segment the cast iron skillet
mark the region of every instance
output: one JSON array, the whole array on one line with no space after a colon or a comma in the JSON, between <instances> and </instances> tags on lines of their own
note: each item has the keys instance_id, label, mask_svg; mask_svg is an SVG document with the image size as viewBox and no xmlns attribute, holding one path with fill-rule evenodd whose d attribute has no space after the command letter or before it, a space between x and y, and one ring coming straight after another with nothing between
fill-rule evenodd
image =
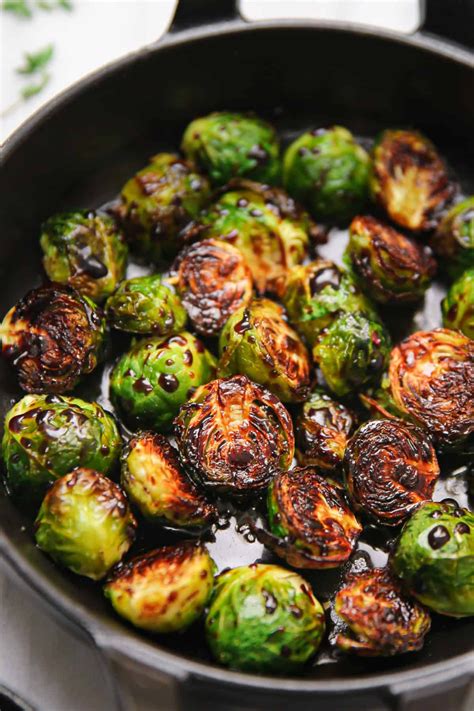
<instances>
[{"instance_id":1,"label":"cast iron skillet","mask_svg":"<svg viewBox=\"0 0 474 711\"><path fill-rule=\"evenodd\" d=\"M272 119L285 134L315 125L339 122L361 135L372 135L386 126L411 125L423 130L438 144L469 191L473 192L474 140L474 56L468 45L474 46L474 3L470 0L429 0L423 31L407 37L384 31L331 23L272 21L247 25L238 15L235 0L181 0L171 30L161 41L99 70L56 98L17 131L4 147L0 176L0 305L2 313L39 279L38 226L45 217L61 209L99 205L111 199L124 182L152 152L178 145L182 129L191 118L215 109L252 109ZM449 621L436 627L423 652L396 663L321 664L301 678L281 678L247 675L220 668L201 657L197 638L183 637L178 651L137 633L114 618L94 587L62 573L34 547L28 522L0 495L0 553L72 631L99 646L117 705L132 709L132 697L142 709L288 709L360 709L417 708L429 701L431 711L460 708L473 676L474 620ZM20 395L6 366L0 365L0 417ZM436 290L418 325L433 326L440 322ZM463 47L429 33L440 31Z\"/></svg>"}]
</instances>

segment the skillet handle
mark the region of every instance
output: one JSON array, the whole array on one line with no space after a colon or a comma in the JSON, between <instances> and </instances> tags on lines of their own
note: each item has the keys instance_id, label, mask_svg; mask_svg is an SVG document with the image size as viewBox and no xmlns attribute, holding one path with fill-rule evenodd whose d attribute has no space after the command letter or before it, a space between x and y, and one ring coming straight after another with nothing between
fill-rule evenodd
<instances>
[{"instance_id":1,"label":"skillet handle","mask_svg":"<svg viewBox=\"0 0 474 711\"><path fill-rule=\"evenodd\" d=\"M474 49L474 0L421 0L421 12L422 22L420 27L420 31L429 33L450 40Z\"/></svg>"},{"instance_id":2,"label":"skillet handle","mask_svg":"<svg viewBox=\"0 0 474 711\"><path fill-rule=\"evenodd\" d=\"M174 16L168 31L172 33L194 28L202 25L226 22L234 20L242 19L238 8L239 0L178 0Z\"/></svg>"}]
</instances>

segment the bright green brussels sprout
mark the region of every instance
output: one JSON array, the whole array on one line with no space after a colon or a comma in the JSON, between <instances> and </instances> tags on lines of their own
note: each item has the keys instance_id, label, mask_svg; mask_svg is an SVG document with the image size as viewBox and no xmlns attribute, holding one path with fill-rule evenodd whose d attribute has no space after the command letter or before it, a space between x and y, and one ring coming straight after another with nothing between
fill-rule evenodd
<instances>
[{"instance_id":1,"label":"bright green brussels sprout","mask_svg":"<svg viewBox=\"0 0 474 711\"><path fill-rule=\"evenodd\" d=\"M284 320L282 307L266 298L252 301L249 306L241 308L230 317L221 333L219 341L220 360L218 365L219 375L224 376L241 373L246 375L252 380L266 387L284 402L296 402L304 400L308 396L310 381L310 362L308 352L297 334Z\"/></svg>"},{"instance_id":2,"label":"bright green brussels sprout","mask_svg":"<svg viewBox=\"0 0 474 711\"><path fill-rule=\"evenodd\" d=\"M241 251L252 273L256 289L259 294L267 292L282 294L289 269L303 260L307 252L309 237L320 238L316 227L309 217L284 191L249 181L231 181L228 188L212 206L201 214L197 223L190 226L186 233L186 238L193 241L197 237L213 238L229 242Z\"/></svg>"},{"instance_id":3,"label":"bright green brussels sprout","mask_svg":"<svg viewBox=\"0 0 474 711\"><path fill-rule=\"evenodd\" d=\"M391 557L391 564L394 571L415 598L438 613L457 617L474 615L474 514L466 509L460 508L454 500L447 499L442 502L425 502L405 524Z\"/></svg>"},{"instance_id":4,"label":"bright green brussels sprout","mask_svg":"<svg viewBox=\"0 0 474 711\"><path fill-rule=\"evenodd\" d=\"M434 251L440 258L440 263L453 280L459 277L465 269L474 268L474 195L451 208L440 222L436 231L432 237L431 242Z\"/></svg>"},{"instance_id":5,"label":"bright green brussels sprout","mask_svg":"<svg viewBox=\"0 0 474 711\"><path fill-rule=\"evenodd\" d=\"M30 291L7 313L0 327L0 337L3 355L12 362L17 372L20 387L27 392L47 393L63 393L73 389L82 376L92 372L102 357L105 338L105 320L100 309L86 296L82 296L71 287L52 283Z\"/></svg>"},{"instance_id":6,"label":"bright green brussels sprout","mask_svg":"<svg viewBox=\"0 0 474 711\"><path fill-rule=\"evenodd\" d=\"M373 167L371 179L371 189L373 197L393 221L399 225L414 231L423 231L431 229L437 225L441 211L454 195L455 189L449 178L446 167L432 143L419 132L405 130L386 130L380 136L373 149Z\"/></svg>"},{"instance_id":7,"label":"bright green brussels sprout","mask_svg":"<svg viewBox=\"0 0 474 711\"><path fill-rule=\"evenodd\" d=\"M113 293L120 281L124 278L127 262L128 248L113 219L107 215L89 211L78 211L54 215L43 224L40 241L43 252L43 265L49 279L58 283L67 284L99 303Z\"/></svg>"},{"instance_id":8,"label":"bright green brussels sprout","mask_svg":"<svg viewBox=\"0 0 474 711\"><path fill-rule=\"evenodd\" d=\"M147 432L139 434L130 440L123 453L122 458L121 483L130 500L140 511L147 520L178 527L192 527L203 526L217 518L217 509L199 493L180 466L177 451L163 435Z\"/></svg>"},{"instance_id":9,"label":"bright green brussels sprout","mask_svg":"<svg viewBox=\"0 0 474 711\"><path fill-rule=\"evenodd\" d=\"M137 334L152 334L158 336L166 336L182 330L186 323L187 317L186 312L179 298L163 278L159 275L137 277L123 281L115 293L106 302L106 315L109 322L113 327L119 330Z\"/></svg>"},{"instance_id":10,"label":"bright green brussels sprout","mask_svg":"<svg viewBox=\"0 0 474 711\"><path fill-rule=\"evenodd\" d=\"M178 257L175 267L177 273L176 280L177 288L193 325L200 334L207 336L217 335L231 314L239 308L248 304L253 297L253 285L251 273L242 253L230 243L214 239L208 239L196 243L185 249Z\"/></svg>"},{"instance_id":11,"label":"bright green brussels sprout","mask_svg":"<svg viewBox=\"0 0 474 711\"><path fill-rule=\"evenodd\" d=\"M266 183L274 184L280 177L279 142L274 127L256 116L225 112L216 112L194 120L187 127L183 136L181 147L185 155L195 163L210 176L212 182L219 185L227 183L231 179L237 177L248 177Z\"/></svg>"},{"instance_id":12,"label":"bright green brussels sprout","mask_svg":"<svg viewBox=\"0 0 474 711\"><path fill-rule=\"evenodd\" d=\"M2 453L6 471L6 483L9 493L26 506L38 502L52 482L77 467L87 467L108 475L118 461L121 449L121 440L114 418L97 403L90 403L77 398L52 395L26 395L10 409L6 416L2 444Z\"/></svg>"},{"instance_id":13,"label":"bright green brussels sprout","mask_svg":"<svg viewBox=\"0 0 474 711\"><path fill-rule=\"evenodd\" d=\"M314 595L310 585L296 573L275 565L253 564L232 569L219 575L212 595L206 620L206 634L208 643L216 660L225 665L246 671L269 672L292 672L301 668L317 651L325 632L325 618L323 608Z\"/></svg>"},{"instance_id":14,"label":"bright green brussels sprout","mask_svg":"<svg viewBox=\"0 0 474 711\"><path fill-rule=\"evenodd\" d=\"M362 511L379 523L392 526L400 525L423 501L431 499L440 471L436 455L430 440L424 431L411 423L393 419L368 421L359 428L349 442L345 454L345 482L355 510Z\"/></svg>"},{"instance_id":15,"label":"bright green brussels sprout","mask_svg":"<svg viewBox=\"0 0 474 711\"><path fill-rule=\"evenodd\" d=\"M391 227L370 216L361 216L354 218L350 226L347 256L361 289L376 301L383 304L411 303L422 298L436 271L436 263L429 248L404 235Z\"/></svg>"},{"instance_id":16,"label":"bright green brussels sprout","mask_svg":"<svg viewBox=\"0 0 474 711\"><path fill-rule=\"evenodd\" d=\"M447 329L459 330L470 339L474 340L474 268L465 271L451 286L446 297L442 302L443 324Z\"/></svg>"},{"instance_id":17,"label":"bright green brussels sprout","mask_svg":"<svg viewBox=\"0 0 474 711\"><path fill-rule=\"evenodd\" d=\"M196 388L212 379L215 373L215 359L199 340L189 333L185 331L167 338L149 338L138 341L119 360L111 373L110 388L113 401L123 414L128 424L134 427L147 426L166 431L170 426L181 405L185 402Z\"/></svg>"},{"instance_id":18,"label":"bright green brussels sprout","mask_svg":"<svg viewBox=\"0 0 474 711\"><path fill-rule=\"evenodd\" d=\"M307 401L302 405L296 421L296 439L297 447L296 454L298 461L301 465L313 465L325 470L337 470L341 466L349 437L355 425L355 415L345 406L329 397L322 389L318 388L311 393Z\"/></svg>"},{"instance_id":19,"label":"bright green brussels sprout","mask_svg":"<svg viewBox=\"0 0 474 711\"><path fill-rule=\"evenodd\" d=\"M335 599L335 612L342 621L343 626L336 636L334 641L336 646L342 651L364 656L391 656L418 650L422 648L425 636L430 629L431 623L429 613L421 606L404 594L398 581L393 578L388 570L378 568L348 575L343 586L337 593Z\"/></svg>"},{"instance_id":20,"label":"bright green brussels sprout","mask_svg":"<svg viewBox=\"0 0 474 711\"><path fill-rule=\"evenodd\" d=\"M96 580L103 578L113 565L118 563L131 546L135 537L136 523L125 496L119 486L93 469L79 468L57 480L48 491L43 501L35 522L35 537L38 546L58 563L77 574Z\"/></svg>"},{"instance_id":21,"label":"bright green brussels sprout","mask_svg":"<svg viewBox=\"0 0 474 711\"><path fill-rule=\"evenodd\" d=\"M237 375L230 378L213 381L199 388L189 402L182 407L175 421L176 438L182 462L191 476L201 485L210 490L239 497L264 489L276 472L290 468L294 452L294 440L292 422L289 414L282 404L271 392L251 381L245 375Z\"/></svg>"},{"instance_id":22,"label":"bright green brussels sprout","mask_svg":"<svg viewBox=\"0 0 474 711\"><path fill-rule=\"evenodd\" d=\"M316 218L343 221L351 218L364 206L368 198L368 186L370 167L370 159L367 153L355 140L352 134L345 128L337 126L322 128L304 133L293 142L286 151L283 162L283 182L289 193L304 204Z\"/></svg>"},{"instance_id":23,"label":"bright green brussels sprout","mask_svg":"<svg viewBox=\"0 0 474 711\"><path fill-rule=\"evenodd\" d=\"M332 484L313 467L297 468L287 472L282 472L275 477L269 486L267 500L267 511L270 536L266 531L258 532L258 538L291 566L299 568L321 569L337 567L348 560L354 549L362 528L346 502L340 489Z\"/></svg>"},{"instance_id":24,"label":"bright green brussels sprout","mask_svg":"<svg viewBox=\"0 0 474 711\"><path fill-rule=\"evenodd\" d=\"M144 256L158 264L169 261L176 255L182 245L178 235L186 223L195 218L209 199L210 191L207 179L196 171L193 165L173 154L161 153L151 158L150 164L141 170L125 184L122 190L122 203L119 212L131 244Z\"/></svg>"},{"instance_id":25,"label":"bright green brussels sprout","mask_svg":"<svg viewBox=\"0 0 474 711\"><path fill-rule=\"evenodd\" d=\"M361 313L346 313L338 317L320 336L313 349L313 359L320 370L329 388L338 396L344 396L358 389L371 382L378 381L388 362L390 350L390 339L388 334L381 324L371 320Z\"/></svg>"},{"instance_id":26,"label":"bright green brussels sprout","mask_svg":"<svg viewBox=\"0 0 474 711\"><path fill-rule=\"evenodd\" d=\"M104 587L104 593L117 613L135 626L153 633L168 633L185 629L199 618L207 603L212 591L214 580L215 564L203 544L187 541L177 545L158 548L127 563L121 563L112 572Z\"/></svg>"},{"instance_id":27,"label":"bright green brussels sprout","mask_svg":"<svg viewBox=\"0 0 474 711\"><path fill-rule=\"evenodd\" d=\"M321 332L333 323L341 313L363 313L373 320L378 320L378 315L370 302L360 291L355 284L351 275L347 272L342 270L332 262L324 259L318 259L305 265L296 266L290 271L283 299L290 321L299 334L304 337L308 344L312 346L316 343Z\"/></svg>"},{"instance_id":28,"label":"bright green brussels sprout","mask_svg":"<svg viewBox=\"0 0 474 711\"><path fill-rule=\"evenodd\" d=\"M464 453L474 452L474 342L459 332L440 328L429 331L420 331L409 336L392 350L390 358L389 373L390 395L399 411L427 430L440 450L454 450Z\"/></svg>"}]
</instances>

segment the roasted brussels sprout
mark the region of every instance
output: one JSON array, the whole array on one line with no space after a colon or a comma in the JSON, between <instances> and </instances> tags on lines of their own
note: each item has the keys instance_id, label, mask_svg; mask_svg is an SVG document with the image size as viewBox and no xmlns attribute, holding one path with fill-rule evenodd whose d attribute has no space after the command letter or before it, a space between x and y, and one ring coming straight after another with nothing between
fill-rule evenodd
<instances>
[{"instance_id":1,"label":"roasted brussels sprout","mask_svg":"<svg viewBox=\"0 0 474 711\"><path fill-rule=\"evenodd\" d=\"M219 341L220 360L218 365L219 375L223 376L242 373L254 381L266 387L284 402L296 402L304 400L308 396L310 381L310 362L308 352L297 334L284 320L282 307L267 299L254 300L248 307L241 308L230 317L222 331Z\"/></svg>"},{"instance_id":2,"label":"roasted brussels sprout","mask_svg":"<svg viewBox=\"0 0 474 711\"><path fill-rule=\"evenodd\" d=\"M304 133L289 146L284 156L283 167L283 183L292 196L302 201L316 218L343 221L352 217L363 207L368 198L368 189L370 166L370 159L367 153L355 140L352 134L345 128L338 126L322 128Z\"/></svg>"},{"instance_id":3,"label":"roasted brussels sprout","mask_svg":"<svg viewBox=\"0 0 474 711\"><path fill-rule=\"evenodd\" d=\"M446 297L442 302L443 324L446 328L451 329L459 330L470 339L474 341L474 267L464 272L451 286Z\"/></svg>"},{"instance_id":4,"label":"roasted brussels sprout","mask_svg":"<svg viewBox=\"0 0 474 711\"><path fill-rule=\"evenodd\" d=\"M150 164L141 170L125 184L122 190L122 203L119 212L131 244L144 256L159 264L174 258L182 245L178 235L180 231L190 220L195 218L209 199L210 190L207 178L197 172L193 165L173 154L161 153L152 158Z\"/></svg>"},{"instance_id":5,"label":"roasted brussels sprout","mask_svg":"<svg viewBox=\"0 0 474 711\"><path fill-rule=\"evenodd\" d=\"M184 250L179 257L175 267L177 272L177 287L190 319L197 331L206 336L212 336L218 334L231 314L242 306L246 306L252 298L253 286L251 272L241 252L231 244L220 240L210 239L198 242Z\"/></svg>"},{"instance_id":6,"label":"roasted brussels sprout","mask_svg":"<svg viewBox=\"0 0 474 711\"><path fill-rule=\"evenodd\" d=\"M390 358L389 372L391 396L397 408L427 430L441 449L454 449L467 452L474 450L474 342L458 332L440 328L429 331L421 331L411 335L393 349Z\"/></svg>"},{"instance_id":7,"label":"roasted brussels sprout","mask_svg":"<svg viewBox=\"0 0 474 711\"><path fill-rule=\"evenodd\" d=\"M429 614L425 609L404 594L399 584L390 574L389 570L378 568L348 575L343 586L335 596L335 611L344 624L334 640L337 647L343 651L365 656L391 656L418 650L422 648L425 636L430 628L431 622Z\"/></svg>"},{"instance_id":8,"label":"roasted brussels sprout","mask_svg":"<svg viewBox=\"0 0 474 711\"><path fill-rule=\"evenodd\" d=\"M38 546L58 563L78 574L96 580L103 578L113 565L118 563L131 546L135 536L136 522L131 512L126 498L119 486L103 475L91 469L79 468L57 480L46 494L35 522L35 536Z\"/></svg>"},{"instance_id":9,"label":"roasted brussels sprout","mask_svg":"<svg viewBox=\"0 0 474 711\"><path fill-rule=\"evenodd\" d=\"M199 340L185 331L167 338L149 338L138 341L132 348L119 359L111 374L110 389L113 401L123 414L128 424L134 427L147 426L166 431L170 426L181 405L187 400L194 389L212 379L215 374L215 359Z\"/></svg>"},{"instance_id":10,"label":"roasted brussels sprout","mask_svg":"<svg viewBox=\"0 0 474 711\"><path fill-rule=\"evenodd\" d=\"M321 332L333 323L341 313L363 313L374 321L378 319L377 313L370 302L356 286L352 277L332 262L324 259L318 259L307 264L294 267L289 274L283 300L291 322L300 335L304 337L311 347L315 344Z\"/></svg>"},{"instance_id":11,"label":"roasted brussels sprout","mask_svg":"<svg viewBox=\"0 0 474 711\"><path fill-rule=\"evenodd\" d=\"M6 471L6 484L9 493L24 506L34 505L41 499L49 485L56 479L77 467L87 467L108 475L117 462L121 452L121 439L114 419L97 403L90 403L77 398L52 395L26 395L10 409L6 416L2 444L2 453Z\"/></svg>"},{"instance_id":12,"label":"roasted brussels sprout","mask_svg":"<svg viewBox=\"0 0 474 711\"><path fill-rule=\"evenodd\" d=\"M422 502L431 498L440 470L435 452L427 435L413 424L398 419L368 421L360 427L349 442L345 455L345 476L347 488L356 509L364 512L379 523L396 526L408 517Z\"/></svg>"},{"instance_id":13,"label":"roasted brussels sprout","mask_svg":"<svg viewBox=\"0 0 474 711\"><path fill-rule=\"evenodd\" d=\"M109 322L113 327L119 330L137 334L153 334L157 336L166 336L182 330L186 324L187 317L186 312L179 298L160 275L137 277L123 281L115 293L106 302L106 315Z\"/></svg>"},{"instance_id":14,"label":"roasted brussels sprout","mask_svg":"<svg viewBox=\"0 0 474 711\"><path fill-rule=\"evenodd\" d=\"M99 303L113 293L120 281L124 278L127 261L128 248L113 219L107 215L88 211L78 211L54 215L43 224L40 241L44 255L43 265L47 275L52 281L69 285Z\"/></svg>"},{"instance_id":15,"label":"roasted brussels sprout","mask_svg":"<svg viewBox=\"0 0 474 711\"><path fill-rule=\"evenodd\" d=\"M294 439L291 418L283 405L272 393L252 382L245 375L237 375L230 378L213 381L199 388L189 402L182 407L175 421L176 438L183 463L196 482L209 489L238 496L264 488L278 471L287 469L291 464L294 452Z\"/></svg>"},{"instance_id":16,"label":"roasted brussels sprout","mask_svg":"<svg viewBox=\"0 0 474 711\"><path fill-rule=\"evenodd\" d=\"M429 248L402 234L391 227L370 216L359 216L354 219L350 226L347 256L361 288L376 301L383 304L409 303L419 300L423 295L436 271L436 263Z\"/></svg>"},{"instance_id":17,"label":"roasted brussels sprout","mask_svg":"<svg viewBox=\"0 0 474 711\"><path fill-rule=\"evenodd\" d=\"M279 143L275 130L271 125L255 116L226 112L216 112L192 121L187 127L183 136L181 148L186 156L196 162L210 177L212 182L219 185L227 183L231 179L237 177L248 177L269 184L277 182L280 176Z\"/></svg>"},{"instance_id":18,"label":"roasted brussels sprout","mask_svg":"<svg viewBox=\"0 0 474 711\"><path fill-rule=\"evenodd\" d=\"M150 432L143 432L132 438L123 452L122 461L121 483L131 502L135 504L145 518L152 522L162 523L178 527L193 527L202 526L217 518L217 511L214 505L210 503L197 491L180 466L177 452L164 436Z\"/></svg>"},{"instance_id":19,"label":"roasted brussels sprout","mask_svg":"<svg viewBox=\"0 0 474 711\"><path fill-rule=\"evenodd\" d=\"M313 349L313 358L320 370L329 388L338 396L343 396L371 382L378 381L388 361L390 344L389 336L384 327L379 323L371 320L361 313L347 314L340 315L320 336Z\"/></svg>"},{"instance_id":20,"label":"roasted brussels sprout","mask_svg":"<svg viewBox=\"0 0 474 711\"><path fill-rule=\"evenodd\" d=\"M56 284L49 284L28 292L6 315L0 327L0 337L3 355L12 362L17 372L20 387L27 392L44 393L63 393L73 389L81 377L93 371L101 357L105 338L105 321L100 310L85 296L81 296L72 287Z\"/></svg>"},{"instance_id":21,"label":"roasted brussels sprout","mask_svg":"<svg viewBox=\"0 0 474 711\"><path fill-rule=\"evenodd\" d=\"M414 597L425 605L438 613L457 617L474 615L474 514L466 509L460 508L454 500L446 500L440 503L428 502L424 503L405 524L392 555L391 563L394 570Z\"/></svg>"},{"instance_id":22,"label":"roasted brussels sprout","mask_svg":"<svg viewBox=\"0 0 474 711\"><path fill-rule=\"evenodd\" d=\"M441 211L454 195L455 189L449 179L445 165L431 142L418 132L405 130L386 130L381 134L374 147L373 154L373 167L371 179L371 189L373 197L393 221L399 225L414 231L423 231L431 229L437 225Z\"/></svg>"},{"instance_id":23,"label":"roasted brussels sprout","mask_svg":"<svg viewBox=\"0 0 474 711\"><path fill-rule=\"evenodd\" d=\"M184 629L197 620L203 611L213 588L215 565L206 548L198 543L187 541L176 545L159 548L125 563L119 564L110 575L104 587L104 592L117 613L135 626L153 633L168 633Z\"/></svg>"},{"instance_id":24,"label":"roasted brussels sprout","mask_svg":"<svg viewBox=\"0 0 474 711\"><path fill-rule=\"evenodd\" d=\"M294 201L281 190L249 181L232 181L227 192L223 193L214 205L200 215L199 222L190 225L185 234L187 240L191 241L197 238L215 238L229 242L241 251L252 273L256 289L261 294L267 291L279 294L283 291L289 268L301 262L305 256L308 248L309 236L317 237L317 229L308 216Z\"/></svg>"},{"instance_id":25,"label":"roasted brussels sprout","mask_svg":"<svg viewBox=\"0 0 474 711\"><path fill-rule=\"evenodd\" d=\"M206 637L215 659L226 666L247 671L270 672L289 672L298 670L315 654L325 633L325 618L322 606L315 597L310 585L298 574L275 565L253 564L228 570L219 575L212 595L206 620Z\"/></svg>"},{"instance_id":26,"label":"roasted brussels sprout","mask_svg":"<svg viewBox=\"0 0 474 711\"><path fill-rule=\"evenodd\" d=\"M319 569L336 567L347 561L354 549L358 537L363 529L346 503L340 490L319 473L315 467L305 467L278 474L271 483L268 492L267 504L268 522L271 536L259 534L259 539L271 548L278 555L294 567Z\"/></svg>"},{"instance_id":27,"label":"roasted brussels sprout","mask_svg":"<svg viewBox=\"0 0 474 711\"><path fill-rule=\"evenodd\" d=\"M296 421L296 439L297 449L296 454L298 461L301 465L313 465L325 470L334 470L339 468L342 463L347 442L355 424L355 416L348 408L334 400L320 389L316 389L311 394L306 402L302 405Z\"/></svg>"},{"instance_id":28,"label":"roasted brussels sprout","mask_svg":"<svg viewBox=\"0 0 474 711\"><path fill-rule=\"evenodd\" d=\"M440 263L446 270L452 279L456 279L467 269L474 268L474 195L451 208L441 221L431 240L431 244L435 252L440 258Z\"/></svg>"}]
</instances>

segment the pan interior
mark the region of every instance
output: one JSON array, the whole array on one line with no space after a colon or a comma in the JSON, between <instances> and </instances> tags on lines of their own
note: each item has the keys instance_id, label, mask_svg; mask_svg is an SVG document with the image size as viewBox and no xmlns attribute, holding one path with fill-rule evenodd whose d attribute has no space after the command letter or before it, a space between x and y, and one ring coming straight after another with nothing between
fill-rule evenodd
<instances>
[{"instance_id":1,"label":"pan interior","mask_svg":"<svg viewBox=\"0 0 474 711\"><path fill-rule=\"evenodd\" d=\"M391 126L417 127L433 140L452 167L466 194L474 193L474 144L471 131L474 120L474 72L463 64L411 45L368 34L316 28L260 28L239 33L230 32L168 45L138 55L66 97L50 115L35 123L7 154L1 176L0 251L0 305L2 314L28 289L41 282L38 230L42 220L57 210L100 206L116 197L125 180L155 152L177 149L184 126L194 116L221 109L254 110L275 123L285 142L309 127L343 124L364 140ZM116 620L100 594L100 587L59 570L35 548L30 525L3 494L0 499L0 524L9 542L10 554L28 560L28 576L48 579L54 595L74 601L106 624L122 630L124 637L139 634ZM423 651L393 660L334 660L326 646L305 675L317 679L340 679L391 670L414 669L472 650L474 621L436 617ZM245 512L237 512L229 527L218 530L208 545L220 568L272 558L249 534ZM443 285L436 282L428 293L423 306L389 319L395 340L411 331L439 325ZM201 630L196 627L180 636L150 640L153 645L174 651L183 657L210 661ZM368 530L359 547L361 555L369 555L377 566L386 562L386 539L376 528ZM76 390L79 396L103 401L109 407L106 384L111 363ZM5 363L0 364L0 416L21 396ZM308 576L321 600L327 598L339 580L340 572L315 572ZM436 499L448 495L466 504L465 477L446 477L437 491ZM348 233L335 229L319 254L339 261ZM154 531L137 544L148 548L169 541L171 535ZM444 462L444 473L449 475L453 463Z\"/></svg>"}]
</instances>

